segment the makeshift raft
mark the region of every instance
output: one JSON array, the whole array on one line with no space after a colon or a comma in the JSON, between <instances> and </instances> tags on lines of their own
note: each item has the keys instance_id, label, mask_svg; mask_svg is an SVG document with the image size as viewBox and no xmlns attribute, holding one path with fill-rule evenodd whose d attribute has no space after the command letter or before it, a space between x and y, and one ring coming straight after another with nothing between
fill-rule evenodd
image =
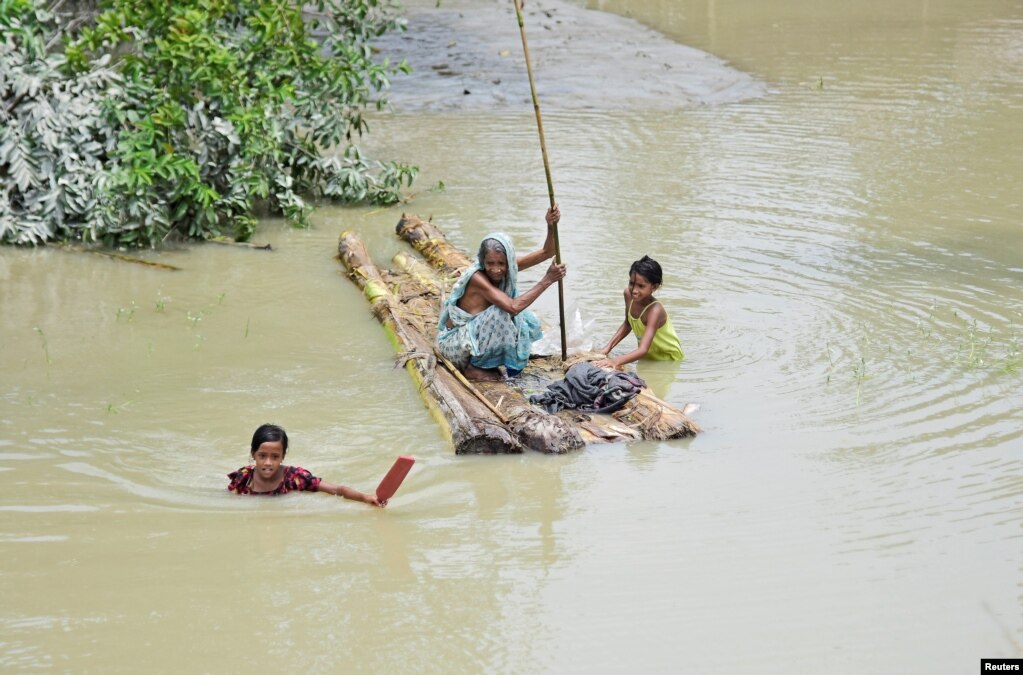
<instances>
[{"instance_id":1,"label":"makeshift raft","mask_svg":"<svg viewBox=\"0 0 1023 675\"><path fill-rule=\"evenodd\" d=\"M397 364L404 365L418 385L428 407L447 432L458 454L518 453L527 448L546 453L566 453L589 444L645 440L664 440L693 436L702 429L683 412L644 389L612 414L589 414L567 409L551 414L528 402L528 392L541 393L549 383L562 379L567 368L577 362L603 358L603 354L574 355L563 363L559 356L532 356L526 369L515 379L498 382L469 380L433 351L441 300L471 260L451 245L436 226L415 216L403 216L396 227L396 234L423 257L401 251L392 258L394 269L377 268L361 240L349 230L341 234L338 245L339 257L350 279L362 289L377 319L386 329L398 353Z\"/></svg>"}]
</instances>

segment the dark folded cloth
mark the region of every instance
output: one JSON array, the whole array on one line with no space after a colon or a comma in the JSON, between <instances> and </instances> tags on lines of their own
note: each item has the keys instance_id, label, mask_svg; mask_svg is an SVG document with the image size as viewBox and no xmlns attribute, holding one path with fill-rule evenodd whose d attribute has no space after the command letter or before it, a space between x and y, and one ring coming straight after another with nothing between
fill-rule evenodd
<instances>
[{"instance_id":1,"label":"dark folded cloth","mask_svg":"<svg viewBox=\"0 0 1023 675\"><path fill-rule=\"evenodd\" d=\"M569 368L564 378L547 386L543 393L530 395L530 403L541 406L550 414L566 408L572 408L587 412L600 413L613 412L634 396L645 386L645 382L633 373L618 371L606 371L587 362L580 362Z\"/></svg>"}]
</instances>

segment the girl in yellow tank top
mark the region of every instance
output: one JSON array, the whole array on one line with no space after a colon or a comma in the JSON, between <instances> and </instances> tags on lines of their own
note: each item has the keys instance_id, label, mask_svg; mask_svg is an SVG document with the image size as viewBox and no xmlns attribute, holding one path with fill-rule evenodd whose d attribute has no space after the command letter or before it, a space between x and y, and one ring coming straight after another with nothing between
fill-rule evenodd
<instances>
[{"instance_id":1,"label":"girl in yellow tank top","mask_svg":"<svg viewBox=\"0 0 1023 675\"><path fill-rule=\"evenodd\" d=\"M679 339L663 306L653 295L662 283L662 267L647 255L630 266L628 287L624 290L625 319L616 332L602 351L605 355L609 355L612 349L632 331L640 341L636 349L624 355L596 361L594 365L619 369L624 365L642 358L681 361L684 357Z\"/></svg>"}]
</instances>

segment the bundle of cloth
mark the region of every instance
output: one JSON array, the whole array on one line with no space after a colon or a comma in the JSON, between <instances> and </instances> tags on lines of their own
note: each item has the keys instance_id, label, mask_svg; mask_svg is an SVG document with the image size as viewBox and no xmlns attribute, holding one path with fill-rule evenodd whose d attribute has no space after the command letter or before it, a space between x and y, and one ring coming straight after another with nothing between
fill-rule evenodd
<instances>
[{"instance_id":1,"label":"bundle of cloth","mask_svg":"<svg viewBox=\"0 0 1023 675\"><path fill-rule=\"evenodd\" d=\"M597 367L588 362L580 362L570 367L562 380L549 384L543 393L529 396L530 403L543 407L548 413L555 413L563 409L569 408L592 413L610 413L621 407L647 384L634 373L619 371L608 371Z\"/></svg>"}]
</instances>

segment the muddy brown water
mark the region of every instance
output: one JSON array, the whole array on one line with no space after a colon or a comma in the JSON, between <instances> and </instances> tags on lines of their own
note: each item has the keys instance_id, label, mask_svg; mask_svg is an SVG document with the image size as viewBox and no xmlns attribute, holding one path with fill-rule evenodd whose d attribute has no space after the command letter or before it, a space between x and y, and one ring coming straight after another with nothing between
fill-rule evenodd
<instances>
[{"instance_id":1,"label":"muddy brown water","mask_svg":"<svg viewBox=\"0 0 1023 675\"><path fill-rule=\"evenodd\" d=\"M508 8L495 3L423 1L413 11L461 11L471 23L488 11L494 34L456 33L421 59L448 63L450 75L395 84L396 110L372 117L367 150L422 166L412 203L391 209L320 207L308 232L264 220L256 239L274 244L274 253L209 246L148 254L184 270L167 272L57 249L0 250L0 553L0 669L11 672L229 672L275 670L385 672L838 672L959 673L975 670L980 657L1023 657L1023 379L1023 205L1023 6L1008 0L966 2L610 1L563 5L526 0L568 272L566 295L599 347L618 325L628 263L647 252L665 265L662 298L681 336L688 359L678 368L638 368L673 403L699 402L703 435L688 441L591 447L570 456L455 457L405 372L392 369L393 349L333 257L338 233L355 228L382 264L399 248L392 229L403 209L436 219L466 249L491 229L508 231L523 248L539 244L546 191L534 123ZM264 420L283 424L292 436L288 459L332 481L371 490L399 453L418 458L405 484L384 512L315 493L271 500L231 498L224 474L246 463L248 437ZM490 43L492 64L515 63L499 78L520 93L456 104L437 82L470 77L453 67ZM607 50L572 52L574 30L615 34ZM709 101L704 77L732 77L726 101ZM626 40L653 27L665 41L626 51ZM671 106L647 92L654 87L691 87ZM549 292L537 309L549 321L557 316L556 295ZM690 68L704 81L664 80L665 73ZM610 84L593 83L598 69L617 72Z\"/></svg>"}]
</instances>

